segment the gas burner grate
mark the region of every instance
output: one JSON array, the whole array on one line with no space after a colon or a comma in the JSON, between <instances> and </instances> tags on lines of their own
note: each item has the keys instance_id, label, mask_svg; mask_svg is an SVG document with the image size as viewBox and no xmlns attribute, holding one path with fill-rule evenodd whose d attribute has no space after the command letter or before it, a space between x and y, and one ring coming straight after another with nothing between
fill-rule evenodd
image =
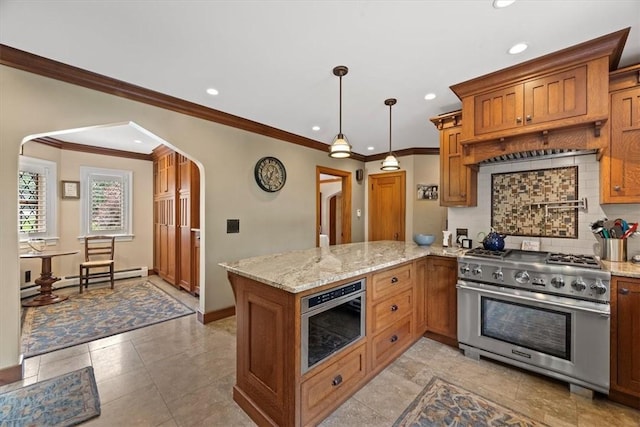
<instances>
[{"instance_id":1,"label":"gas burner grate","mask_svg":"<svg viewBox=\"0 0 640 427\"><path fill-rule=\"evenodd\" d=\"M600 269L602 268L600 263L594 256L590 255L577 255L557 253L549 253L545 262L549 264L566 265L580 267L590 268L595 269Z\"/></svg>"},{"instance_id":2,"label":"gas burner grate","mask_svg":"<svg viewBox=\"0 0 640 427\"><path fill-rule=\"evenodd\" d=\"M477 247L470 250L465 253L465 256L473 256L486 258L497 259L503 259L507 255L508 255L511 250L509 249L500 251L494 250L490 250Z\"/></svg>"}]
</instances>

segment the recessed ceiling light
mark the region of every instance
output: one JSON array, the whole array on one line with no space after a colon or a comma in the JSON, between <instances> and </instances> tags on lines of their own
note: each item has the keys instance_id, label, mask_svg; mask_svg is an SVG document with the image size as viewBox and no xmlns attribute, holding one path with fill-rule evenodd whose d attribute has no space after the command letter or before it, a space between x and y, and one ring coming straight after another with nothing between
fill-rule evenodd
<instances>
[{"instance_id":1,"label":"recessed ceiling light","mask_svg":"<svg viewBox=\"0 0 640 427\"><path fill-rule=\"evenodd\" d=\"M134 142L139 144L143 142L142 141L138 139L135 139Z\"/></svg>"},{"instance_id":2,"label":"recessed ceiling light","mask_svg":"<svg viewBox=\"0 0 640 427\"><path fill-rule=\"evenodd\" d=\"M493 7L496 8L504 8L509 6L515 2L515 0L494 0L493 3Z\"/></svg>"},{"instance_id":3,"label":"recessed ceiling light","mask_svg":"<svg viewBox=\"0 0 640 427\"><path fill-rule=\"evenodd\" d=\"M314 126L313 125L312 130L317 132L318 130L319 132L320 128L319 126Z\"/></svg>"},{"instance_id":4,"label":"recessed ceiling light","mask_svg":"<svg viewBox=\"0 0 640 427\"><path fill-rule=\"evenodd\" d=\"M366 148L368 149L366 150L372 151L376 148L372 146L370 146Z\"/></svg>"},{"instance_id":5,"label":"recessed ceiling light","mask_svg":"<svg viewBox=\"0 0 640 427\"><path fill-rule=\"evenodd\" d=\"M218 90L217 90L214 88L209 88L205 91L210 95L212 95L214 96L219 94Z\"/></svg>"},{"instance_id":6,"label":"recessed ceiling light","mask_svg":"<svg viewBox=\"0 0 640 427\"><path fill-rule=\"evenodd\" d=\"M427 93L424 98L426 100L432 100L436 98L436 94L434 93Z\"/></svg>"},{"instance_id":7,"label":"recessed ceiling light","mask_svg":"<svg viewBox=\"0 0 640 427\"><path fill-rule=\"evenodd\" d=\"M528 48L528 45L526 43L522 42L523 43L518 43L511 47L508 51L509 54L518 54L524 51Z\"/></svg>"}]
</instances>

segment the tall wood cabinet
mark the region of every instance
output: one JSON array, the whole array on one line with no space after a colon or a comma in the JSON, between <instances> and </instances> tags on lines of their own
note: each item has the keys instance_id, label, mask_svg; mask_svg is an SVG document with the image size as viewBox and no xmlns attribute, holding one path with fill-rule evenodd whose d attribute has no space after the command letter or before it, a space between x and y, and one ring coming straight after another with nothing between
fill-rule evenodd
<instances>
[{"instance_id":1,"label":"tall wood cabinet","mask_svg":"<svg viewBox=\"0 0 640 427\"><path fill-rule=\"evenodd\" d=\"M438 116L430 119L440 131L440 205L453 207L458 206L471 207L477 205L477 166L467 166L463 164L462 146L460 142L462 129L462 111L457 111Z\"/></svg>"},{"instance_id":2,"label":"tall wood cabinet","mask_svg":"<svg viewBox=\"0 0 640 427\"><path fill-rule=\"evenodd\" d=\"M614 400L640 409L640 279L613 276L611 283L611 365L610 398Z\"/></svg>"},{"instance_id":3,"label":"tall wood cabinet","mask_svg":"<svg viewBox=\"0 0 640 427\"><path fill-rule=\"evenodd\" d=\"M153 151L154 175L154 270L166 281L189 292L194 293L198 292L196 276L199 258L193 257L197 230L199 226L199 190L200 184L198 167L182 155L172 151L166 147L162 146Z\"/></svg>"},{"instance_id":4,"label":"tall wood cabinet","mask_svg":"<svg viewBox=\"0 0 640 427\"><path fill-rule=\"evenodd\" d=\"M457 276L457 259L448 257L428 256L426 263L424 309L426 332L425 336L453 346L457 346L457 292L456 288Z\"/></svg>"},{"instance_id":5,"label":"tall wood cabinet","mask_svg":"<svg viewBox=\"0 0 640 427\"><path fill-rule=\"evenodd\" d=\"M640 203L640 149L640 64L632 66L610 73L610 102L609 143L602 156L600 170L601 186L601 203Z\"/></svg>"}]
</instances>

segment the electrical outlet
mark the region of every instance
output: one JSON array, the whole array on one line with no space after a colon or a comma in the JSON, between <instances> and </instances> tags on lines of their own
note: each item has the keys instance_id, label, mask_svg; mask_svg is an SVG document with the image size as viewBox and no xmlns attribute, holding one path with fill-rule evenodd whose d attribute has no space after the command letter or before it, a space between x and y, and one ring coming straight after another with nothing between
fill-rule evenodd
<instances>
[{"instance_id":1,"label":"electrical outlet","mask_svg":"<svg viewBox=\"0 0 640 427\"><path fill-rule=\"evenodd\" d=\"M468 229L466 228L456 228L456 241L459 236L468 236Z\"/></svg>"},{"instance_id":2,"label":"electrical outlet","mask_svg":"<svg viewBox=\"0 0 640 427\"><path fill-rule=\"evenodd\" d=\"M30 283L31 281L31 272L30 270L26 270L24 273L25 279L25 283Z\"/></svg>"}]
</instances>

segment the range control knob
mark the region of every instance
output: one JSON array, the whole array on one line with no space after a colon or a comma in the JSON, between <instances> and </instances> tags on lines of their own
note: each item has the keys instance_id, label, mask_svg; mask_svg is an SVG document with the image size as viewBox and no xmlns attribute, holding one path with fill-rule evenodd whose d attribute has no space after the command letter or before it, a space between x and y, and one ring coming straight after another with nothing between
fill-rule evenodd
<instances>
[{"instance_id":1,"label":"range control knob","mask_svg":"<svg viewBox=\"0 0 640 427\"><path fill-rule=\"evenodd\" d=\"M526 271L518 271L515 275L515 279L518 283L523 284L528 283L530 279L530 276L528 272Z\"/></svg>"},{"instance_id":2,"label":"range control knob","mask_svg":"<svg viewBox=\"0 0 640 427\"><path fill-rule=\"evenodd\" d=\"M470 269L468 264L462 264L460 267L460 274L464 275L469 273Z\"/></svg>"},{"instance_id":3,"label":"range control knob","mask_svg":"<svg viewBox=\"0 0 640 427\"><path fill-rule=\"evenodd\" d=\"M582 278L579 277L573 281L571 285L571 287L577 291L581 292L585 290L586 288L586 284Z\"/></svg>"},{"instance_id":4,"label":"range control knob","mask_svg":"<svg viewBox=\"0 0 640 427\"><path fill-rule=\"evenodd\" d=\"M596 279L595 284L591 285L591 289L595 291L596 294L601 295L606 293L607 289L606 285L604 285L603 281L600 279Z\"/></svg>"},{"instance_id":5,"label":"range control knob","mask_svg":"<svg viewBox=\"0 0 640 427\"><path fill-rule=\"evenodd\" d=\"M563 278L559 276L555 277L554 276L551 280L551 285L556 288L561 288L565 286L565 283Z\"/></svg>"},{"instance_id":6,"label":"range control knob","mask_svg":"<svg viewBox=\"0 0 640 427\"><path fill-rule=\"evenodd\" d=\"M495 280L503 281L504 279L504 275L501 269L502 268L499 268L493 272L492 275Z\"/></svg>"},{"instance_id":7,"label":"range control knob","mask_svg":"<svg viewBox=\"0 0 640 427\"><path fill-rule=\"evenodd\" d=\"M472 270L472 274L477 276L478 275L482 275L482 269L480 265L476 265Z\"/></svg>"}]
</instances>

